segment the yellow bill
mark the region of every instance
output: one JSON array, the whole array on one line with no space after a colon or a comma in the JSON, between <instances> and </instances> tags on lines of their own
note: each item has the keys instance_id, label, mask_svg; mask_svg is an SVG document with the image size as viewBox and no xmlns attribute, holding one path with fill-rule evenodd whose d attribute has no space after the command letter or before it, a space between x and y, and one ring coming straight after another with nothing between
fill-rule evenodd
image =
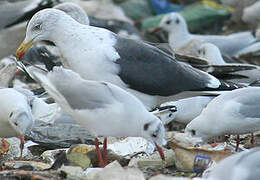
<instances>
[{"instance_id":1,"label":"yellow bill","mask_svg":"<svg viewBox=\"0 0 260 180\"><path fill-rule=\"evenodd\" d=\"M33 43L33 39L31 40L27 43L24 43L24 40L16 51L16 58L19 60L24 57L24 56L28 49L30 49Z\"/></svg>"}]
</instances>

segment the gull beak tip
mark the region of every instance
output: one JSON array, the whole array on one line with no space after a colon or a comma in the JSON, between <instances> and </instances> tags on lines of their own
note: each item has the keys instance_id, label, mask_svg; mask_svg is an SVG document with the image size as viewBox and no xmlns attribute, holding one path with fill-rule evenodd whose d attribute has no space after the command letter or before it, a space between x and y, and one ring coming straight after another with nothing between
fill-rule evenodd
<instances>
[{"instance_id":1,"label":"gull beak tip","mask_svg":"<svg viewBox=\"0 0 260 180\"><path fill-rule=\"evenodd\" d=\"M19 60L23 58L28 49L30 49L33 43L33 39L31 40L27 43L26 43L23 41L16 51L16 58Z\"/></svg>"}]
</instances>

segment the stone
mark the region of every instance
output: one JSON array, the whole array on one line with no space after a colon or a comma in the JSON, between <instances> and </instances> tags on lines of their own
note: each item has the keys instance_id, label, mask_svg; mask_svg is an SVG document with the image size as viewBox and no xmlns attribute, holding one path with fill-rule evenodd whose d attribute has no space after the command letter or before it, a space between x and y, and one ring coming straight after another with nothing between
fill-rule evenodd
<instances>
[{"instance_id":1,"label":"stone","mask_svg":"<svg viewBox=\"0 0 260 180\"><path fill-rule=\"evenodd\" d=\"M149 180L192 180L190 178L182 177L177 177L167 176L160 174L161 175L157 175L150 178Z\"/></svg>"},{"instance_id":2,"label":"stone","mask_svg":"<svg viewBox=\"0 0 260 180\"><path fill-rule=\"evenodd\" d=\"M88 169L86 168L92 167L91 160L89 156L89 152L94 151L95 151L95 148L91 148L87 145L83 144L79 144L79 145L72 146L68 151L66 155L67 159L73 164L77 166L79 166L83 169Z\"/></svg>"},{"instance_id":3,"label":"stone","mask_svg":"<svg viewBox=\"0 0 260 180\"><path fill-rule=\"evenodd\" d=\"M86 175L82 169L81 167L75 166L62 166L59 170L58 168L58 172L63 173L61 174L65 174L64 177L65 175L66 179L75 180L84 180L86 179Z\"/></svg>"},{"instance_id":4,"label":"stone","mask_svg":"<svg viewBox=\"0 0 260 180\"><path fill-rule=\"evenodd\" d=\"M43 170L47 169L51 167L50 165L45 163L33 161L6 161L1 164L1 168L6 169L19 169L35 171L39 170Z\"/></svg>"},{"instance_id":5,"label":"stone","mask_svg":"<svg viewBox=\"0 0 260 180\"><path fill-rule=\"evenodd\" d=\"M145 180L145 178L143 174L140 169L134 168L130 168L124 169L116 160L108 165L103 169L99 171L97 171L93 178L93 176L92 175L92 179L90 179L89 175L87 178L89 180L122 180L122 179L127 180Z\"/></svg>"},{"instance_id":6,"label":"stone","mask_svg":"<svg viewBox=\"0 0 260 180\"><path fill-rule=\"evenodd\" d=\"M46 162L47 162L47 163L52 165L56 160L56 157L55 156L60 153L65 151L68 149L58 149L54 150L48 150L42 153L40 157Z\"/></svg>"}]
</instances>

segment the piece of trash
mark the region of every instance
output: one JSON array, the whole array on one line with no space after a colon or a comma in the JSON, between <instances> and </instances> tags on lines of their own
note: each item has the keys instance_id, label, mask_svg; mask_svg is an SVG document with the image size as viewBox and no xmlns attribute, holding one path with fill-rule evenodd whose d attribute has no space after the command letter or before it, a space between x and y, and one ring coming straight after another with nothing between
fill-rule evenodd
<instances>
[{"instance_id":1,"label":"piece of trash","mask_svg":"<svg viewBox=\"0 0 260 180\"><path fill-rule=\"evenodd\" d=\"M208 166L211 161L211 158L206 156L196 155L194 159L194 172L197 173L201 173L206 169L207 169Z\"/></svg>"}]
</instances>

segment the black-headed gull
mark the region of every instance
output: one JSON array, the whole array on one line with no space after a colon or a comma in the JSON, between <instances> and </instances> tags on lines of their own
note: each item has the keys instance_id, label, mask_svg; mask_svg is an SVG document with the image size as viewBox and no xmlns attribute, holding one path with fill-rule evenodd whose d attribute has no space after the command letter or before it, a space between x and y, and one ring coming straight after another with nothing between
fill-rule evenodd
<instances>
[{"instance_id":1,"label":"black-headed gull","mask_svg":"<svg viewBox=\"0 0 260 180\"><path fill-rule=\"evenodd\" d=\"M20 159L22 158L22 154L24 145L24 136L25 132L30 130L33 126L34 120L31 110L29 98L28 94L24 94L21 90L17 90L12 88L2 88L4 89L0 89L0 102L1 100L0 107L0 137L8 138L11 137L15 137L20 136L20 142L21 140L20 148L21 152L20 153Z\"/></svg>"},{"instance_id":2,"label":"black-headed gull","mask_svg":"<svg viewBox=\"0 0 260 180\"><path fill-rule=\"evenodd\" d=\"M260 104L260 87L248 87L244 88L238 89L228 92L223 93L211 101L198 117L191 121L186 127L185 132L189 133L192 137L201 137L205 141L212 137L228 134L238 134L252 133L260 130L260 110L259 112ZM238 140L236 150L238 150L239 141Z\"/></svg>"},{"instance_id":3,"label":"black-headed gull","mask_svg":"<svg viewBox=\"0 0 260 180\"><path fill-rule=\"evenodd\" d=\"M182 48L188 45L190 47L190 51L197 51L197 47L198 49L202 42L203 43L209 42L214 44L220 48L221 52L227 54L231 56L240 50L250 45L257 40L251 32L243 32L235 33L228 35L207 35L191 34L188 29L186 21L179 13L170 13L165 15L161 21L159 27L168 32L169 34L169 43L173 50L177 51ZM243 41L240 40L243 39Z\"/></svg>"},{"instance_id":4,"label":"black-headed gull","mask_svg":"<svg viewBox=\"0 0 260 180\"><path fill-rule=\"evenodd\" d=\"M232 155L219 162L212 170L209 174L206 180L258 180L260 176L259 165L260 167L260 149L259 147L257 148L253 148L249 150Z\"/></svg>"},{"instance_id":5,"label":"black-headed gull","mask_svg":"<svg viewBox=\"0 0 260 180\"><path fill-rule=\"evenodd\" d=\"M149 141L154 142L163 160L164 158L163 151L159 146L166 144L165 137L165 130L161 120L151 113L147 111L141 102L134 96L120 88L112 84L105 82L101 82L86 80L82 79L78 74L70 70L59 67L54 67L53 71L52 71L47 74L36 71L31 72L36 80L40 81L42 85L61 107L69 115L88 130L92 136L96 137L95 143L100 165L102 166L106 165L106 146L107 148L106 138L104 140L104 163L103 161L99 149L97 137L102 136L106 137L108 136L116 136L114 137L126 136L143 137Z\"/></svg>"}]
</instances>

